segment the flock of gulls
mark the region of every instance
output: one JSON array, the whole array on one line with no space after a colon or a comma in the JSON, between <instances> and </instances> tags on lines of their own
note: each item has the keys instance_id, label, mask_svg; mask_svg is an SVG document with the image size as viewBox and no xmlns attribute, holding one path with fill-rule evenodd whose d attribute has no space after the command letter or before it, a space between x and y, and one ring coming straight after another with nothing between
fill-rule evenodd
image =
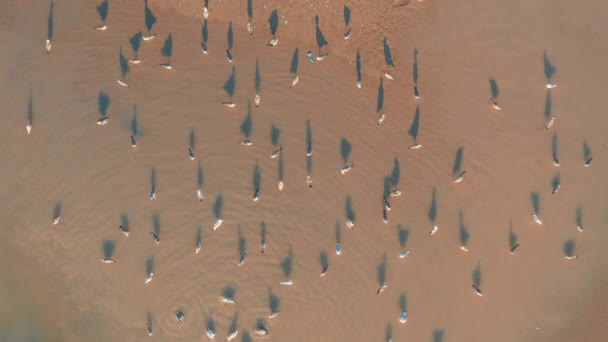
<instances>
[{"instance_id":1,"label":"flock of gulls","mask_svg":"<svg viewBox=\"0 0 608 342\"><path fill-rule=\"evenodd\" d=\"M146 41L153 40L156 35L152 31L156 18L148 5L148 1L144 0L145 12L146 34L139 32L134 38ZM402 192L396 188L384 193L382 221L388 224L388 213L391 209L390 199L401 196ZM555 70L545 55L545 72L547 79L545 86L549 97L551 90L558 86L550 80ZM105 32L108 28L106 21L108 10L108 0L96 6L103 22L94 29ZM135 56L124 63L121 51L121 66L123 70L123 77L116 82L123 87L128 87L125 77L125 63L138 65L142 62L135 51ZM276 22L273 28L272 17L269 21L272 37L266 45L273 48L280 42L276 34L277 18L275 9L274 14ZM53 3L51 3L51 10L49 18L49 33L45 45L46 52L50 54L52 47L52 33ZM349 26L350 18L350 10L345 4L344 13L346 26L343 38L350 39L353 29ZM500 111L495 81L491 80L492 96L489 102L493 109ZM259 320L254 331L256 335L266 336L270 333L264 320ZM251 36L254 30L252 19L252 0L248 0L248 15L247 30ZM384 44L385 61L389 69L394 66L386 38ZM585 147L584 167L589 167L593 159L589 148ZM360 71L360 56L357 52L357 87L362 88L362 79ZM538 225L542 225L542 220L538 213L538 209L536 204L530 215ZM214 324L209 324L205 332L209 339L214 340L216 335ZM208 0L204 0L203 14L204 22L204 33L209 13ZM220 302L232 304L237 302L232 295L221 295ZM547 118L546 129L551 129L555 122L555 117L550 113L545 113ZM354 164L348 163L340 168L341 175L345 175L354 168ZM399 323L406 323L409 314L404 307L399 317ZM453 178L454 184L464 181L466 171L462 171ZM238 330L234 326L227 336L228 342L238 336ZM473 283L472 288L477 296L484 296L479 284ZM218 216L212 228L214 232L222 226L223 219ZM174 315L180 323L186 318L183 310L178 310ZM272 159L277 158L284 149L280 146L269 155ZM576 226L579 232L583 231L582 218L577 213ZM109 254L100 259L103 263L110 264L116 263ZM106 125L110 117L105 115L96 121L98 125ZM514 255L520 244L513 241L508 252ZM437 234L439 228L431 218L432 223L429 235ZM380 294L387 288L387 284L381 281L375 293ZM200 49L205 55L209 51L205 36ZM352 219L346 217L345 224L350 230L356 227ZM31 133L33 120L29 116L26 123L27 134ZM553 185L552 194L556 194L561 188L558 178ZM307 158L312 156L312 141L308 141L306 149ZM343 250L339 238L336 243L335 253L339 256ZM416 99L421 97L416 78L413 91ZM129 235L129 226L119 225L120 230L127 238ZM154 279L154 271L150 270L145 279L146 285ZM253 201L258 201L262 194L258 187L253 193ZM149 232L156 244L160 244L160 238L157 232ZM263 236L260 242L260 252L264 253L267 239ZM258 89L256 89L255 102L256 107L260 105L261 97ZM195 254L199 254L203 245L200 238L195 247ZM244 250L237 265L243 265L248 254ZM156 199L156 189L152 183L150 194L150 200ZM554 147L553 162L557 168L560 164L556 151ZM60 212L56 211L52 224L57 225L60 221ZM291 84L292 88L299 82L299 75L295 72ZM293 280L288 277L280 282L281 285L293 285ZM148 320L147 325L147 334L153 335L152 321ZM383 123L385 116L378 109L378 126ZM322 268L320 277L327 275L329 264L326 263ZM420 149L422 145L416 141L408 148L412 150ZM231 64L233 59L230 47L226 52L226 58ZM160 64L163 69L171 70L173 65L169 62ZM576 259L577 256L570 251L565 254L565 259ZM195 154L189 146L187 155L191 160L195 160ZM203 189L198 189L196 193L200 201L204 200ZM399 255L399 259L409 256L410 250L405 249ZM134 149L137 145L136 138L132 134L130 143ZM249 146L253 144L250 139L240 141L241 145ZM223 105L232 108L237 105L231 101L225 101ZM312 177L307 174L307 187L312 188ZM279 314L279 310L272 310L268 317L273 318ZM391 73L387 72L383 76L389 80L395 80ZM311 63L315 59L312 52L308 51L307 55ZM320 53L315 60L322 60L329 55ZM465 252L470 252L463 242L459 249ZM284 185L282 179L278 185L279 192L283 190ZM392 342L392 336L387 336L387 341ZM319 51L327 42L319 45Z\"/></svg>"}]
</instances>

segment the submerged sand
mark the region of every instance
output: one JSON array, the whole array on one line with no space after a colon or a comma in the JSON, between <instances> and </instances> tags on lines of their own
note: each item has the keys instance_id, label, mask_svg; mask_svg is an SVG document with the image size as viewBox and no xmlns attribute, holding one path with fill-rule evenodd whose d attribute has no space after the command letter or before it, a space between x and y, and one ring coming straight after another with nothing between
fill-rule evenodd
<instances>
[{"instance_id":1,"label":"submerged sand","mask_svg":"<svg viewBox=\"0 0 608 342\"><path fill-rule=\"evenodd\" d=\"M141 43L140 65L131 65L126 88L120 87L119 47L129 59L133 54L127 38L143 27L143 5L138 2L111 2L105 33L92 30L100 21L93 5L77 1L56 2L52 53L44 53L49 5L30 1L9 1L2 4L0 36L5 45L0 100L5 105L0 138L3 183L0 187L0 275L0 340L13 341L200 341L211 318L221 340L235 323L242 341L252 338L257 319L266 319L271 341L383 341L390 334L394 341L602 341L605 337L606 309L603 300L607 283L606 232L606 124L601 104L606 65L605 5L591 1L574 6L564 1L409 2L351 2L353 37L344 41L343 3L254 1L254 35L247 34L246 2L210 1L208 56L201 53L202 5L197 1L150 2L157 19L155 40ZM251 109L251 147L239 145L255 91L256 58L261 72L261 107ZM549 100L556 125L546 131L547 94L542 51L557 69ZM305 54L309 49L316 54L314 15L330 45L323 47L329 58L311 65ZM388 225L381 222L385 181L405 194L391 200ZM268 16L279 7L279 45L269 49ZM97 127L99 91L109 94L108 125ZM168 61L159 53L169 32L173 34L172 71L157 66ZM384 124L376 126L379 81L388 69L396 80L382 79ZM314 187L306 187L308 120L313 144L311 171ZM222 88L235 67L234 109L221 105L230 98ZM490 77L498 83L501 112L490 108ZM226 62L228 22L234 25L234 63ZM363 88L356 88L355 56L358 48L363 62ZM300 82L292 88L291 60L298 47ZM459 169L467 172L463 183L452 183L458 150L463 150ZM542 227L532 221L532 193L538 193ZM396 68L385 67L382 40L386 35ZM417 52L418 83L422 98L413 99L414 48ZM431 209L434 191L438 233L429 238ZM220 303L218 297L233 287L237 304ZM560 167L552 165L552 136L556 137ZM33 131L28 136L24 128L31 99ZM594 163L584 168L584 143L590 147ZM266 231L267 251L258 253L262 226ZM579 259L563 259L568 240ZM404 326L397 321L404 303L410 317ZM157 199L149 200L152 172L155 176ZM516 255L509 255L510 238L521 243ZM113 265L99 262L111 245ZM477 279L485 296L477 297L470 285ZM409 151L414 130L422 149ZM552 196L552 180L559 176L562 189ZM584 233L576 230L577 207L582 215ZM126 219L131 233L127 238L117 228ZM56 206L60 206L61 223L51 226ZM137 148L129 146L135 116ZM356 168L341 176L340 167L352 161ZM193 131L195 162L187 157ZM213 233L217 210L225 223ZM145 327L150 316L155 335L147 337ZM354 231L343 225L348 215L356 221ZM281 159L269 158L276 146L282 146ZM200 183L206 196L202 204L195 195ZM157 246L149 233L157 227L161 241ZM203 240L200 255L193 254L199 234ZM262 196L258 202L251 201L258 182ZM150 267L156 273L151 283L143 284ZM287 276L294 280L292 288L278 285ZM178 309L186 312L183 324L174 319ZM237 266L243 248L248 253L244 266ZM376 296L378 284L385 281L389 288ZM334 252L337 238L344 249L339 257ZM318 277L325 263L330 264L326 277ZM412 251L404 260L397 257L404 248ZM281 311L277 318L267 319L272 308ZM352 149L344 161L343 141ZM283 192L276 190L280 178L286 184ZM471 253L458 249L464 239ZM412 127L418 106L419 128Z\"/></svg>"}]
</instances>

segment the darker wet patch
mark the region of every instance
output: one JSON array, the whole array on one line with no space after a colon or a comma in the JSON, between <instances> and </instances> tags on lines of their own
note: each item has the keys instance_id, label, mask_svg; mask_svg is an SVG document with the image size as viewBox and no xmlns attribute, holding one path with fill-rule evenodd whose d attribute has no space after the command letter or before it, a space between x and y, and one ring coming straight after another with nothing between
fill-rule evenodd
<instances>
[{"instance_id":1,"label":"darker wet patch","mask_svg":"<svg viewBox=\"0 0 608 342\"><path fill-rule=\"evenodd\" d=\"M420 124L420 109L418 105L417 104L415 112L415 115L413 119L412 124L408 132L409 134L413 139L415 141L417 140Z\"/></svg>"}]
</instances>

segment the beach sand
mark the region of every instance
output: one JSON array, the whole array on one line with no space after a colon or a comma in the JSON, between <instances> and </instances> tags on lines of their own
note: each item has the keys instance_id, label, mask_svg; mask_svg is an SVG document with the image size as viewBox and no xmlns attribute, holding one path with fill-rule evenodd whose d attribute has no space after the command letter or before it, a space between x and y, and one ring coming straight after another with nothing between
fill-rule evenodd
<instances>
[{"instance_id":1,"label":"beach sand","mask_svg":"<svg viewBox=\"0 0 608 342\"><path fill-rule=\"evenodd\" d=\"M474 0L467 3L429 1L391 2L351 1L353 37L344 41L343 4L317 1L254 1L254 35L247 34L246 2L210 0L208 55L201 53L202 6L200 1L150 1L157 20L154 40L141 43L140 65L130 65L126 88L120 86L119 48L128 59L134 56L128 38L145 26L141 2L110 2L107 32L92 29L101 23L93 4L70 0L55 3L52 53L44 53L49 4L10 0L0 5L0 37L6 49L2 61L0 159L2 163L0 251L0 341L201 341L209 319L214 319L218 339L225 339L236 316L240 340L252 336L257 319L266 319L270 341L385 341L388 330L394 341L601 341L606 339L606 230L606 120L601 106L608 36L603 28L608 6L597 2L527 1ZM546 131L546 95L543 52L557 68L551 96L555 125ZM305 54L309 50L318 55L313 18L318 12L329 58L311 64ZM386 179L404 195L392 198L388 225L381 222ZM278 46L269 48L268 16L279 7ZM110 96L108 124L100 128L98 101L101 90ZM311 128L313 147L311 170L314 187L307 189L307 120ZM251 146L239 146L251 101ZM490 108L490 77L498 82L500 111ZM254 108L256 58L261 72L261 106ZM385 122L377 127L378 89L382 78ZM234 29L233 64L226 60L228 22ZM362 60L363 88L356 88L355 56L359 48ZM295 48L299 48L298 84L292 88L291 63ZM429 238L431 201L435 190L437 233ZM385 67L382 40L387 37L396 68ZM538 193L542 227L531 219L533 193ZM418 101L413 96L414 48L418 50ZM236 289L234 306L217 300L229 286ZM235 94L230 98L222 88L235 67ZM160 51L170 31L174 40L170 61ZM268 320L270 296L279 298L279 316ZM586 141L595 157L589 169L584 167L583 145ZM563 248L571 240L579 259L565 260ZM560 167L552 165L552 138L556 134ZM30 136L24 130L30 100L34 125ZM516 255L509 254L511 229L521 245ZM409 316L406 325L398 323L403 295ZM559 171L562 189L552 196L552 181ZM259 253L261 227L266 227L266 252ZM484 297L476 296L470 285L478 276ZM577 207L581 208L584 232L576 231ZM283 167L269 155L280 145ZM467 170L463 183L453 183L455 172ZM240 244L248 252L245 264L239 267ZM217 231L211 230L218 211L224 223ZM187 157L193 131L195 162ZM129 238L119 231L124 217L128 222ZM103 264L104 251L109 251L116 264ZM353 231L344 224L348 214L355 216ZM348 162L356 166L344 176L339 169ZM178 308L186 313L183 324L174 319ZM199 230L202 237L201 253L194 255ZM157 198L149 200L153 172ZM145 334L149 313L155 335ZM150 266L155 273L153 282L144 285ZM380 296L375 293L382 280L389 286ZM339 257L334 252L338 234L343 250ZM278 285L286 276L294 280L292 287ZM134 125L138 147L129 146ZM206 195L202 204L195 193L200 186ZM415 140L424 146L417 151L407 149ZM327 275L319 277L324 261L330 264ZM261 200L251 200L259 182ZM397 257L404 248L412 251L404 260ZM51 226L57 207L62 221ZM463 151L459 169L454 161L461 147ZM149 235L159 228L160 245ZM170 72L158 66L168 61L174 66ZM463 237L471 253L459 250ZM285 190L276 190L282 172ZM220 103L231 100L237 105L229 109ZM412 128L419 107L419 128ZM392 81L381 76L388 71L396 78Z\"/></svg>"}]
</instances>

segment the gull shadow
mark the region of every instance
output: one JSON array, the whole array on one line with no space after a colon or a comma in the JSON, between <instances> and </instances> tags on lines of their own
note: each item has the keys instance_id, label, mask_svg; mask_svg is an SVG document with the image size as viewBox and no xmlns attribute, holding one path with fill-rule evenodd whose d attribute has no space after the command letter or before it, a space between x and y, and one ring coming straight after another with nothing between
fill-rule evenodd
<instances>
[{"instance_id":1,"label":"gull shadow","mask_svg":"<svg viewBox=\"0 0 608 342\"><path fill-rule=\"evenodd\" d=\"M123 228L128 232L130 231L130 220L127 214L123 213L120 216L120 223Z\"/></svg>"},{"instance_id":2,"label":"gull shadow","mask_svg":"<svg viewBox=\"0 0 608 342\"><path fill-rule=\"evenodd\" d=\"M316 36L316 42L318 46L319 51L319 55L322 47L328 45L328 43L325 38L319 25L319 15L317 14L315 18L316 26L315 24Z\"/></svg>"},{"instance_id":3,"label":"gull shadow","mask_svg":"<svg viewBox=\"0 0 608 342\"><path fill-rule=\"evenodd\" d=\"M252 130L253 121L252 120L251 102L252 101L248 100L248 105L247 114L245 118L242 122L240 128L241 133L247 138L249 138Z\"/></svg>"},{"instance_id":4,"label":"gull shadow","mask_svg":"<svg viewBox=\"0 0 608 342\"><path fill-rule=\"evenodd\" d=\"M137 59L138 53L140 48L143 35L141 31L137 31L133 36L129 37L129 41L133 51L135 55L135 59Z\"/></svg>"},{"instance_id":5,"label":"gull shadow","mask_svg":"<svg viewBox=\"0 0 608 342\"><path fill-rule=\"evenodd\" d=\"M383 41L384 51L384 55L385 61L388 66L395 67L392 56L389 44L388 43L386 38L385 36Z\"/></svg>"},{"instance_id":6,"label":"gull shadow","mask_svg":"<svg viewBox=\"0 0 608 342\"><path fill-rule=\"evenodd\" d=\"M550 80L556 72L557 71L556 67L552 64L547 54L546 50L544 50L543 53L543 57L544 73L547 80Z\"/></svg>"},{"instance_id":7,"label":"gull shadow","mask_svg":"<svg viewBox=\"0 0 608 342\"><path fill-rule=\"evenodd\" d=\"M233 317L230 324L228 332L231 333L237 330L238 326L238 311Z\"/></svg>"},{"instance_id":8,"label":"gull shadow","mask_svg":"<svg viewBox=\"0 0 608 342\"><path fill-rule=\"evenodd\" d=\"M583 217L582 208L579 204L576 209L576 220L577 224L583 224Z\"/></svg>"},{"instance_id":9,"label":"gull shadow","mask_svg":"<svg viewBox=\"0 0 608 342\"><path fill-rule=\"evenodd\" d=\"M470 237L470 235L467 228L464 223L463 215L463 211L459 211L459 234L461 245L462 246L466 246L468 241Z\"/></svg>"},{"instance_id":10,"label":"gull shadow","mask_svg":"<svg viewBox=\"0 0 608 342\"><path fill-rule=\"evenodd\" d=\"M237 290L235 286L231 285L229 285L224 288L222 292L222 295L227 298L234 298L235 295Z\"/></svg>"},{"instance_id":11,"label":"gull shadow","mask_svg":"<svg viewBox=\"0 0 608 342\"><path fill-rule=\"evenodd\" d=\"M403 311L407 310L407 298L404 292L403 291L400 295L399 304L400 310Z\"/></svg>"},{"instance_id":12,"label":"gull shadow","mask_svg":"<svg viewBox=\"0 0 608 342\"><path fill-rule=\"evenodd\" d=\"M353 208L352 199L353 198L349 195L346 199L345 204L346 218L354 222L356 216L355 212Z\"/></svg>"},{"instance_id":13,"label":"gull shadow","mask_svg":"<svg viewBox=\"0 0 608 342\"><path fill-rule=\"evenodd\" d=\"M433 342L443 342L445 331L442 329L435 329L433 333Z\"/></svg>"},{"instance_id":14,"label":"gull shadow","mask_svg":"<svg viewBox=\"0 0 608 342\"><path fill-rule=\"evenodd\" d=\"M206 19L204 19L202 27L202 42L206 44L208 40L209 31L208 30L208 24Z\"/></svg>"},{"instance_id":15,"label":"gull shadow","mask_svg":"<svg viewBox=\"0 0 608 342\"><path fill-rule=\"evenodd\" d=\"M309 176L312 169L312 157L307 157L307 170Z\"/></svg>"},{"instance_id":16,"label":"gull shadow","mask_svg":"<svg viewBox=\"0 0 608 342\"><path fill-rule=\"evenodd\" d=\"M340 221L336 221L335 233L335 237L336 241L337 242L341 241L341 230L339 222Z\"/></svg>"},{"instance_id":17,"label":"gull shadow","mask_svg":"<svg viewBox=\"0 0 608 342\"><path fill-rule=\"evenodd\" d=\"M309 118L306 122L306 143L312 142L312 128L310 119Z\"/></svg>"},{"instance_id":18,"label":"gull shadow","mask_svg":"<svg viewBox=\"0 0 608 342\"><path fill-rule=\"evenodd\" d=\"M436 219L437 215L437 211L436 192L436 188L434 187L433 189L431 202L430 207L428 213L428 217L430 220L430 221L434 223Z\"/></svg>"},{"instance_id":19,"label":"gull shadow","mask_svg":"<svg viewBox=\"0 0 608 342\"><path fill-rule=\"evenodd\" d=\"M53 216L52 218L53 220L61 216L62 212L62 203L61 201L57 201L53 210Z\"/></svg>"},{"instance_id":20,"label":"gull shadow","mask_svg":"<svg viewBox=\"0 0 608 342\"><path fill-rule=\"evenodd\" d=\"M253 191L255 191L260 188L260 186L262 182L262 172L260 171L260 167L258 166L258 162L255 162L255 166L253 168Z\"/></svg>"},{"instance_id":21,"label":"gull shadow","mask_svg":"<svg viewBox=\"0 0 608 342\"><path fill-rule=\"evenodd\" d=\"M204 172L200 161L198 162L197 173L197 183L199 187L202 187L204 182Z\"/></svg>"},{"instance_id":22,"label":"gull shadow","mask_svg":"<svg viewBox=\"0 0 608 342\"><path fill-rule=\"evenodd\" d=\"M546 119L550 119L552 116L552 96L550 91L548 90L547 89L545 96L545 101L544 114Z\"/></svg>"},{"instance_id":23,"label":"gull shadow","mask_svg":"<svg viewBox=\"0 0 608 342\"><path fill-rule=\"evenodd\" d=\"M48 40L52 41L54 32L54 1L51 1L50 5L50 9L48 19L47 38Z\"/></svg>"},{"instance_id":24,"label":"gull shadow","mask_svg":"<svg viewBox=\"0 0 608 342\"><path fill-rule=\"evenodd\" d=\"M170 32L167 37L161 50L162 55L170 59L172 55L173 47L173 42L172 33Z\"/></svg>"},{"instance_id":25,"label":"gull shadow","mask_svg":"<svg viewBox=\"0 0 608 342\"><path fill-rule=\"evenodd\" d=\"M113 255L116 245L115 241L109 239L105 239L102 243L102 248L103 254L105 259L111 259Z\"/></svg>"},{"instance_id":26,"label":"gull shadow","mask_svg":"<svg viewBox=\"0 0 608 342\"><path fill-rule=\"evenodd\" d=\"M351 11L349 7L345 5L344 6L343 11L344 17L344 21L346 26L348 26L350 22L351 16Z\"/></svg>"},{"instance_id":27,"label":"gull shadow","mask_svg":"<svg viewBox=\"0 0 608 342\"><path fill-rule=\"evenodd\" d=\"M391 182L389 176L385 176L383 179L383 187L382 198L385 199L389 196L388 194L390 190Z\"/></svg>"},{"instance_id":28,"label":"gull shadow","mask_svg":"<svg viewBox=\"0 0 608 342\"><path fill-rule=\"evenodd\" d=\"M191 128L189 135L189 147L192 149L194 149L196 145L196 134L194 128Z\"/></svg>"},{"instance_id":29,"label":"gull shadow","mask_svg":"<svg viewBox=\"0 0 608 342\"><path fill-rule=\"evenodd\" d=\"M455 159L452 172L455 174L461 171L462 163L464 152L464 147L462 146L460 146L456 152Z\"/></svg>"},{"instance_id":30,"label":"gull shadow","mask_svg":"<svg viewBox=\"0 0 608 342\"><path fill-rule=\"evenodd\" d=\"M281 132L280 128L273 123L271 125L271 141L273 145L277 145L279 142L279 140Z\"/></svg>"},{"instance_id":31,"label":"gull shadow","mask_svg":"<svg viewBox=\"0 0 608 342\"><path fill-rule=\"evenodd\" d=\"M418 71L418 53L419 53L417 49L414 49L414 56L413 73L413 81L415 85L418 83L419 72Z\"/></svg>"},{"instance_id":32,"label":"gull shadow","mask_svg":"<svg viewBox=\"0 0 608 342\"><path fill-rule=\"evenodd\" d=\"M404 248L406 245L409 238L409 229L405 228L400 225L397 226L399 242L401 247Z\"/></svg>"},{"instance_id":33,"label":"gull shadow","mask_svg":"<svg viewBox=\"0 0 608 342\"><path fill-rule=\"evenodd\" d=\"M293 253L292 248L290 245L288 255L282 260L281 265L283 272L286 277L290 277L292 273L293 269Z\"/></svg>"},{"instance_id":34,"label":"gull shadow","mask_svg":"<svg viewBox=\"0 0 608 342\"><path fill-rule=\"evenodd\" d=\"M27 111L27 122L32 125L33 125L33 118L34 114L33 105L33 95L31 89L30 90Z\"/></svg>"},{"instance_id":35,"label":"gull shadow","mask_svg":"<svg viewBox=\"0 0 608 342\"><path fill-rule=\"evenodd\" d=\"M216 219L220 219L222 217L222 213L224 204L223 196L221 193L216 196L216 197L213 208L213 212L216 218Z\"/></svg>"},{"instance_id":36,"label":"gull shadow","mask_svg":"<svg viewBox=\"0 0 608 342\"><path fill-rule=\"evenodd\" d=\"M344 163L346 163L348 161L350 154L352 150L352 146L350 142L345 138L342 138L341 143L341 155Z\"/></svg>"},{"instance_id":37,"label":"gull shadow","mask_svg":"<svg viewBox=\"0 0 608 342\"><path fill-rule=\"evenodd\" d=\"M261 73L258 60L256 57L255 81L255 86L256 94L259 94L261 86L261 81L262 81L261 77Z\"/></svg>"},{"instance_id":38,"label":"gull shadow","mask_svg":"<svg viewBox=\"0 0 608 342\"><path fill-rule=\"evenodd\" d=\"M564 244L563 251L564 249L564 255L569 257L574 256L575 242L574 240L567 240Z\"/></svg>"},{"instance_id":39,"label":"gull shadow","mask_svg":"<svg viewBox=\"0 0 608 342\"><path fill-rule=\"evenodd\" d=\"M278 180L281 181L283 180L284 174L284 163L283 154L281 154L279 155L278 168Z\"/></svg>"},{"instance_id":40,"label":"gull shadow","mask_svg":"<svg viewBox=\"0 0 608 342\"><path fill-rule=\"evenodd\" d=\"M160 234L161 226L160 219L160 215L157 213L153 213L152 219L153 227L153 231L158 237Z\"/></svg>"},{"instance_id":41,"label":"gull shadow","mask_svg":"<svg viewBox=\"0 0 608 342\"><path fill-rule=\"evenodd\" d=\"M327 264L328 266L328 258L327 254L323 249L320 253L319 258L319 260L321 268L324 268Z\"/></svg>"},{"instance_id":42,"label":"gull shadow","mask_svg":"<svg viewBox=\"0 0 608 342\"><path fill-rule=\"evenodd\" d=\"M384 253L382 261L378 266L377 269L377 278L378 282L380 285L385 284L386 279L386 275L387 263L386 253Z\"/></svg>"},{"instance_id":43,"label":"gull shadow","mask_svg":"<svg viewBox=\"0 0 608 342\"><path fill-rule=\"evenodd\" d=\"M199 243L202 243L203 239L203 231L201 225L198 225L197 227L195 239L196 239L195 243L195 247L199 245Z\"/></svg>"},{"instance_id":44,"label":"gull shadow","mask_svg":"<svg viewBox=\"0 0 608 342\"><path fill-rule=\"evenodd\" d=\"M394 164L393 169L391 173L390 180L390 182L392 186L396 186L399 184L400 180L400 165L399 161L395 156L394 160Z\"/></svg>"},{"instance_id":45,"label":"gull shadow","mask_svg":"<svg viewBox=\"0 0 608 342\"><path fill-rule=\"evenodd\" d=\"M108 109L111 102L109 95L105 93L101 90L98 96L98 109L100 116L106 116L107 112Z\"/></svg>"},{"instance_id":46,"label":"gull shadow","mask_svg":"<svg viewBox=\"0 0 608 342\"><path fill-rule=\"evenodd\" d=\"M532 192L530 196L531 196L531 200L534 212L538 212L540 208L540 198L538 193L536 192Z\"/></svg>"},{"instance_id":47,"label":"gull shadow","mask_svg":"<svg viewBox=\"0 0 608 342\"><path fill-rule=\"evenodd\" d=\"M242 228L239 224L238 229L238 243L239 253L239 257L245 253L246 251L246 239L244 235L243 234Z\"/></svg>"},{"instance_id":48,"label":"gull shadow","mask_svg":"<svg viewBox=\"0 0 608 342\"><path fill-rule=\"evenodd\" d=\"M583 155L586 162L591 156L591 152L592 152L591 148L585 140L583 143Z\"/></svg>"},{"instance_id":49,"label":"gull shadow","mask_svg":"<svg viewBox=\"0 0 608 342\"><path fill-rule=\"evenodd\" d=\"M276 32L278 28L279 23L278 12L276 8L275 10L273 10L268 20L268 21L270 28L271 34L274 36L276 36Z\"/></svg>"},{"instance_id":50,"label":"gull shadow","mask_svg":"<svg viewBox=\"0 0 608 342\"><path fill-rule=\"evenodd\" d=\"M262 222L260 226L260 235L261 241L266 241L267 227L265 222Z\"/></svg>"},{"instance_id":51,"label":"gull shadow","mask_svg":"<svg viewBox=\"0 0 608 342\"><path fill-rule=\"evenodd\" d=\"M392 326L390 322L388 322L385 329L385 341L392 341Z\"/></svg>"},{"instance_id":52,"label":"gull shadow","mask_svg":"<svg viewBox=\"0 0 608 342\"><path fill-rule=\"evenodd\" d=\"M383 80L384 79L380 78L380 81L377 94L377 112L380 113L383 107L384 101L384 93Z\"/></svg>"},{"instance_id":53,"label":"gull shadow","mask_svg":"<svg viewBox=\"0 0 608 342\"><path fill-rule=\"evenodd\" d=\"M416 140L418 135L420 124L420 110L418 104L416 107L414 119L413 118L412 124L408 132L411 137L412 137L415 142Z\"/></svg>"},{"instance_id":54,"label":"gull shadow","mask_svg":"<svg viewBox=\"0 0 608 342\"><path fill-rule=\"evenodd\" d=\"M122 78L123 80L129 71L130 71L127 59L123 53L122 48L122 46L120 46L119 51L119 63L121 71Z\"/></svg>"},{"instance_id":55,"label":"gull shadow","mask_svg":"<svg viewBox=\"0 0 608 342\"><path fill-rule=\"evenodd\" d=\"M356 60L356 67L357 77L357 81L360 82L362 81L361 67L362 67L361 57L360 54L359 49L357 49Z\"/></svg>"},{"instance_id":56,"label":"gull shadow","mask_svg":"<svg viewBox=\"0 0 608 342\"><path fill-rule=\"evenodd\" d=\"M299 48L296 48L294 51L292 58L290 70L290 72L297 75L298 71L299 59Z\"/></svg>"},{"instance_id":57,"label":"gull shadow","mask_svg":"<svg viewBox=\"0 0 608 342\"><path fill-rule=\"evenodd\" d=\"M561 184L561 179L560 174L558 171L555 176L553 178L551 182L552 188L553 189L554 189L559 185Z\"/></svg>"},{"instance_id":58,"label":"gull shadow","mask_svg":"<svg viewBox=\"0 0 608 342\"><path fill-rule=\"evenodd\" d=\"M247 331L245 329L242 333L242 335L241 342L251 342L252 340L250 333Z\"/></svg>"},{"instance_id":59,"label":"gull shadow","mask_svg":"<svg viewBox=\"0 0 608 342\"><path fill-rule=\"evenodd\" d=\"M223 87L223 88L230 97L231 98L232 98L235 92L236 80L236 69L234 65L232 68L231 74L225 83Z\"/></svg>"},{"instance_id":60,"label":"gull shadow","mask_svg":"<svg viewBox=\"0 0 608 342\"><path fill-rule=\"evenodd\" d=\"M551 147L553 156L558 154L558 137L557 133L554 132L552 138L552 142Z\"/></svg>"},{"instance_id":61,"label":"gull shadow","mask_svg":"<svg viewBox=\"0 0 608 342\"><path fill-rule=\"evenodd\" d=\"M150 173L150 183L151 189L155 190L156 189L157 181L156 168L154 167L152 167Z\"/></svg>"},{"instance_id":62,"label":"gull shadow","mask_svg":"<svg viewBox=\"0 0 608 342\"><path fill-rule=\"evenodd\" d=\"M154 266L154 257L152 256L148 256L145 263L146 273L145 275L147 275L154 271L155 267Z\"/></svg>"},{"instance_id":63,"label":"gull shadow","mask_svg":"<svg viewBox=\"0 0 608 342\"><path fill-rule=\"evenodd\" d=\"M148 5L148 0L144 0L145 4L145 24L148 31L149 33L152 29L152 28L157 21L157 18L156 18L151 10Z\"/></svg>"},{"instance_id":64,"label":"gull shadow","mask_svg":"<svg viewBox=\"0 0 608 342\"><path fill-rule=\"evenodd\" d=\"M510 219L509 228L509 246L513 246L518 243L518 238L513 229L512 222Z\"/></svg>"},{"instance_id":65,"label":"gull shadow","mask_svg":"<svg viewBox=\"0 0 608 342\"><path fill-rule=\"evenodd\" d=\"M499 95L499 89L496 80L492 78L490 78L489 81L492 98L497 99Z\"/></svg>"},{"instance_id":66,"label":"gull shadow","mask_svg":"<svg viewBox=\"0 0 608 342\"><path fill-rule=\"evenodd\" d=\"M109 6L109 0L105 0L98 5L96 5L96 7L97 11L102 21L105 23L105 22L107 18Z\"/></svg>"},{"instance_id":67,"label":"gull shadow","mask_svg":"<svg viewBox=\"0 0 608 342\"><path fill-rule=\"evenodd\" d=\"M138 120L137 115L137 106L135 103L133 106L133 114L130 124L131 135L136 136L140 133Z\"/></svg>"},{"instance_id":68,"label":"gull shadow","mask_svg":"<svg viewBox=\"0 0 608 342\"><path fill-rule=\"evenodd\" d=\"M473 284L477 287L480 287L481 285L481 264L479 261L478 264L476 268L474 270L472 274L472 280Z\"/></svg>"},{"instance_id":69,"label":"gull shadow","mask_svg":"<svg viewBox=\"0 0 608 342\"><path fill-rule=\"evenodd\" d=\"M268 302L269 308L271 313L279 312L279 308L281 300L278 296L273 293L271 288L269 286L268 291Z\"/></svg>"},{"instance_id":70,"label":"gull shadow","mask_svg":"<svg viewBox=\"0 0 608 342\"><path fill-rule=\"evenodd\" d=\"M247 10L248 18L251 20L253 16L253 2L252 0L248 0L247 3Z\"/></svg>"},{"instance_id":71,"label":"gull shadow","mask_svg":"<svg viewBox=\"0 0 608 342\"><path fill-rule=\"evenodd\" d=\"M227 34L228 49L232 49L233 47L234 34L233 33L232 23L230 20Z\"/></svg>"},{"instance_id":72,"label":"gull shadow","mask_svg":"<svg viewBox=\"0 0 608 342\"><path fill-rule=\"evenodd\" d=\"M216 325L214 319L211 317L209 317L207 321L206 327L208 331L209 330L216 331Z\"/></svg>"}]
</instances>

